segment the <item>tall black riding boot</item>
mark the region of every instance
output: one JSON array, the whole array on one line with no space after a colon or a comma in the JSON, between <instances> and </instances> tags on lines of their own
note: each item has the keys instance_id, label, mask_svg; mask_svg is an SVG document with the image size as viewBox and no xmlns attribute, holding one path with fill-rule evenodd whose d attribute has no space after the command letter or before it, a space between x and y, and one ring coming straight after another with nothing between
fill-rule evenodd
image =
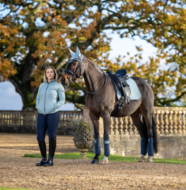
<instances>
[{"instance_id":1,"label":"tall black riding boot","mask_svg":"<svg viewBox=\"0 0 186 190\"><path fill-rule=\"evenodd\" d=\"M55 136L50 140L49 141L49 156L48 161L42 166L53 166L53 158L55 153L56 147L56 136Z\"/></svg>"},{"instance_id":2,"label":"tall black riding boot","mask_svg":"<svg viewBox=\"0 0 186 190\"><path fill-rule=\"evenodd\" d=\"M38 142L40 150L42 157L42 161L41 159L40 163L37 163L36 166L42 166L47 162L46 149L46 145L45 141L41 141L43 142Z\"/></svg>"}]
</instances>

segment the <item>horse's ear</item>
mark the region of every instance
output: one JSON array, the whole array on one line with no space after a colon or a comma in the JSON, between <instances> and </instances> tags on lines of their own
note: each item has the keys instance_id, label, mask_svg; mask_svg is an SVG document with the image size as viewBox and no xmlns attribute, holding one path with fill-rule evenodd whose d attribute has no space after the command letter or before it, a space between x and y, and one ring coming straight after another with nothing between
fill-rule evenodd
<instances>
[{"instance_id":1,"label":"horse's ear","mask_svg":"<svg viewBox=\"0 0 186 190\"><path fill-rule=\"evenodd\" d=\"M76 55L79 57L81 57L81 55L80 51L78 47L76 47Z\"/></svg>"},{"instance_id":2,"label":"horse's ear","mask_svg":"<svg viewBox=\"0 0 186 190\"><path fill-rule=\"evenodd\" d=\"M76 54L69 48L68 48L72 57L74 57Z\"/></svg>"}]
</instances>

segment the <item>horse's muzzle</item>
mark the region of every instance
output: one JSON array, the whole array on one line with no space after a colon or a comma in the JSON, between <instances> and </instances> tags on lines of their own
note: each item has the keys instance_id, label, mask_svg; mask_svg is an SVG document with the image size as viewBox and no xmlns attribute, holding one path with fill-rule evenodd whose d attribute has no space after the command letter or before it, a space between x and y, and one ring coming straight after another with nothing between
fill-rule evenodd
<instances>
[{"instance_id":1,"label":"horse's muzzle","mask_svg":"<svg viewBox=\"0 0 186 190\"><path fill-rule=\"evenodd\" d=\"M70 84L67 82L66 82L65 78L61 78L61 80L60 80L62 85L67 86Z\"/></svg>"}]
</instances>

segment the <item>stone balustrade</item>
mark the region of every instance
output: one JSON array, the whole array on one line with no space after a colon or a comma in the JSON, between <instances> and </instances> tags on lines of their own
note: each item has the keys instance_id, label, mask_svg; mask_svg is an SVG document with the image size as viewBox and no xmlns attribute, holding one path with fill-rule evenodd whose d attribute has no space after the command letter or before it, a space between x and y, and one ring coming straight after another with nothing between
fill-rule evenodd
<instances>
[{"instance_id":1,"label":"stone balustrade","mask_svg":"<svg viewBox=\"0 0 186 190\"><path fill-rule=\"evenodd\" d=\"M186 134L186 108L174 107L154 107L154 119L156 124L157 132L160 135L182 134ZM138 134L137 128L134 125L132 120L130 116L125 116L127 117L118 117L120 118L115 117L111 117L110 134L111 135L133 135ZM89 113L88 109L84 106L83 119L83 120L88 122L91 126L93 128L91 121L89 117ZM101 117L100 120L100 129L101 131L103 127L103 122Z\"/></svg>"},{"instance_id":2,"label":"stone balustrade","mask_svg":"<svg viewBox=\"0 0 186 190\"><path fill-rule=\"evenodd\" d=\"M36 133L37 119L38 112L36 111L5 111L1 110L0 113L0 132L23 133ZM74 135L74 133L78 125L83 119L83 112L77 111L60 111L60 121L58 127L57 134L72 135Z\"/></svg>"},{"instance_id":3,"label":"stone balustrade","mask_svg":"<svg viewBox=\"0 0 186 190\"><path fill-rule=\"evenodd\" d=\"M173 134L186 134L186 108L164 107L163 108L155 107L154 111L154 115L158 134L166 135Z\"/></svg>"},{"instance_id":4,"label":"stone balustrade","mask_svg":"<svg viewBox=\"0 0 186 190\"><path fill-rule=\"evenodd\" d=\"M177 134L179 135L186 134L186 108L174 107L154 107L154 117L158 135L168 135ZM17 127L23 126L26 128L34 129L36 126L37 114L39 113L36 111L4 111L0 110L0 128L4 127L9 128L12 126ZM78 111L60 111L60 119L59 128L75 128L81 120L87 121L92 128L93 129L92 123L89 116L89 111L85 105L83 108L83 113ZM138 134L137 128L134 125L130 116L125 116L127 117L123 117L117 118L115 117L111 117L110 135L133 135ZM100 130L101 130L100 134L103 134L103 122L101 117L100 120Z\"/></svg>"}]
</instances>

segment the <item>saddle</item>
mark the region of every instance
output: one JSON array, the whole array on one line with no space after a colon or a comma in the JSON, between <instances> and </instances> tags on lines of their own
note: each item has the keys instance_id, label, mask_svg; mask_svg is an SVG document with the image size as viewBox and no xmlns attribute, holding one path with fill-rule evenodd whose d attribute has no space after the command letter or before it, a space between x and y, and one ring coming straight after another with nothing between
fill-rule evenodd
<instances>
[{"instance_id":1,"label":"saddle","mask_svg":"<svg viewBox=\"0 0 186 190\"><path fill-rule=\"evenodd\" d=\"M131 91L129 87L129 86L126 81L130 78L129 77L127 74L126 70L122 69L120 70L118 70L115 74L111 71L107 71L107 73L113 82L121 93L122 96L120 97L118 107L119 105L118 109L121 110L123 108L124 104L124 102L128 104L129 104L130 100Z\"/></svg>"}]
</instances>

